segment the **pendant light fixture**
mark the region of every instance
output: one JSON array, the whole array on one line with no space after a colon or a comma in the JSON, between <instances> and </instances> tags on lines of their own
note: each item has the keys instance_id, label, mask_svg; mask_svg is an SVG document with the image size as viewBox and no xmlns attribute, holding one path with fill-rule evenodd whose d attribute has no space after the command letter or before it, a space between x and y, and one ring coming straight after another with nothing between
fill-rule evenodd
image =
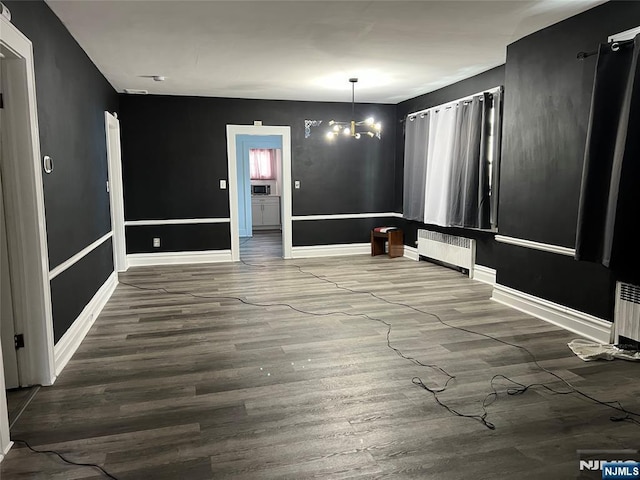
<instances>
[{"instance_id":1,"label":"pendant light fixture","mask_svg":"<svg viewBox=\"0 0 640 480\"><path fill-rule=\"evenodd\" d=\"M369 117L361 121L355 121L355 85L358 81L358 78L350 78L349 81L352 85L352 113L350 121L339 121L331 120L328 125L332 128L326 134L328 139L332 139L338 136L345 136L359 139L364 136L381 138L381 123L375 121L374 117Z\"/></svg>"}]
</instances>

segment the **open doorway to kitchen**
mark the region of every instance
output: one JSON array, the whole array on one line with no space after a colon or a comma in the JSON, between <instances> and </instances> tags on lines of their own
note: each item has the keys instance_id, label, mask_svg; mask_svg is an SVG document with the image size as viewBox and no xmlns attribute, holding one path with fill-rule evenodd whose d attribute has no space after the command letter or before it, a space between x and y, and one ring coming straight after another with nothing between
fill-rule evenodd
<instances>
[{"instance_id":1,"label":"open doorway to kitchen","mask_svg":"<svg viewBox=\"0 0 640 480\"><path fill-rule=\"evenodd\" d=\"M254 261L259 258L291 258L291 158L290 127L246 126L228 125L227 130L229 169L229 184L232 255L233 260Z\"/></svg>"}]
</instances>

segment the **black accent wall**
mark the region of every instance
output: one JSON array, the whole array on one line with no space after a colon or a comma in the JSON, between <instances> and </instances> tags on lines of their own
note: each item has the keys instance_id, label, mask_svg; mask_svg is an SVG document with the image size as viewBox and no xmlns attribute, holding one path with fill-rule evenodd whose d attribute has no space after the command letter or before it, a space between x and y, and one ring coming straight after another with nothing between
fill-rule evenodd
<instances>
[{"instance_id":1,"label":"black accent wall","mask_svg":"<svg viewBox=\"0 0 640 480\"><path fill-rule=\"evenodd\" d=\"M581 51L593 51L611 35L640 25L640 3L612 1L535 33L508 46L506 67L502 161L499 202L499 233L504 235L574 248L583 158L596 56L577 61L576 54ZM496 259L498 283L610 320L613 314L615 281L608 270L597 265L578 262L569 257L559 259L557 255L501 244Z\"/></svg>"},{"instance_id":2,"label":"black accent wall","mask_svg":"<svg viewBox=\"0 0 640 480\"><path fill-rule=\"evenodd\" d=\"M355 243L366 243L370 242L370 233L373 228L377 226L402 226L402 219L394 217L373 217L369 218L343 219L321 220L308 220L293 222L293 230L292 234L296 245L301 246L323 245L327 244L342 243L346 244ZM338 242L335 241L335 231L340 231L340 237Z\"/></svg>"},{"instance_id":3,"label":"black accent wall","mask_svg":"<svg viewBox=\"0 0 640 480\"><path fill-rule=\"evenodd\" d=\"M432 92L404 101L397 105L396 114L396 161L394 211L402 212L403 192L404 136L404 123L406 116L410 113L426 109L505 84L505 66L501 65L477 75ZM436 231L476 239L476 263L493 268L497 265L494 254L494 233L472 229L448 228L429 225L428 229ZM424 223L406 220L402 220L405 245L416 247L417 230L426 227Z\"/></svg>"},{"instance_id":4,"label":"black accent wall","mask_svg":"<svg viewBox=\"0 0 640 480\"><path fill-rule=\"evenodd\" d=\"M351 120L351 104L173 96L142 96L120 95L125 211L126 220L206 218L227 218L229 214L228 191L219 189L219 179L228 179L226 128L227 124L250 125L257 119L265 125L291 126L292 156L292 178L301 182L301 188L293 190L292 207L293 215L394 212L395 139L394 134L395 105L356 104L356 118L373 116L382 122L384 130L381 139L373 138L352 139L339 137L330 142L325 137L330 119ZM230 244L229 229L201 229L197 232L185 225L172 226L172 250L211 250L225 248ZM335 222L316 221L303 227L293 226L293 245L348 243L351 235ZM130 225L127 229L127 252L138 253L160 251L152 247L153 229ZM311 127L311 137L305 138L305 119L324 121L320 127ZM361 236L369 235L366 229Z\"/></svg>"},{"instance_id":5,"label":"black accent wall","mask_svg":"<svg viewBox=\"0 0 640 480\"><path fill-rule=\"evenodd\" d=\"M149 252L149 240L156 237L161 239L161 246L152 250L156 252L168 252L191 251L216 250L231 249L230 228L229 223L215 223L213 224L160 225L126 226L127 253L142 253Z\"/></svg>"},{"instance_id":6,"label":"black accent wall","mask_svg":"<svg viewBox=\"0 0 640 480\"><path fill-rule=\"evenodd\" d=\"M111 238L91 252L81 260L60 274L51 281L52 304L54 323L54 341L57 343L96 293L92 288L87 288L85 284L88 281L95 282L98 288L106 281L113 271L113 248Z\"/></svg>"},{"instance_id":7,"label":"black accent wall","mask_svg":"<svg viewBox=\"0 0 640 480\"><path fill-rule=\"evenodd\" d=\"M43 175L50 269L56 267L110 231L109 195L106 191L107 171L104 111L115 111L119 108L117 94L44 1L3 1L12 12L12 22L33 44L41 153L54 158L55 168L53 173ZM94 252L52 281L53 323L57 341L114 269L110 257L102 256L98 269L92 256L101 255ZM106 242L99 249L102 253L110 242Z\"/></svg>"}]
</instances>

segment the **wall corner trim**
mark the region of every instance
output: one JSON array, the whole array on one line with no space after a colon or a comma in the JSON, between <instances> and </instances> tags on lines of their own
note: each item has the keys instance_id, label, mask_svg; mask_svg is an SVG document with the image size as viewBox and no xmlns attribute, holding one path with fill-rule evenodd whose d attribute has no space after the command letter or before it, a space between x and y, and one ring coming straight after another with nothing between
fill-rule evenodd
<instances>
[{"instance_id":1,"label":"wall corner trim","mask_svg":"<svg viewBox=\"0 0 640 480\"><path fill-rule=\"evenodd\" d=\"M482 265L476 264L473 271L473 279L478 281L492 285L492 286L496 284L496 270Z\"/></svg>"},{"instance_id":2,"label":"wall corner trim","mask_svg":"<svg viewBox=\"0 0 640 480\"><path fill-rule=\"evenodd\" d=\"M55 370L56 378L60 374L78 348L98 316L115 290L118 284L118 274L114 271L108 278L85 307L67 331L58 342L54 346Z\"/></svg>"},{"instance_id":3,"label":"wall corner trim","mask_svg":"<svg viewBox=\"0 0 640 480\"><path fill-rule=\"evenodd\" d=\"M591 315L511 288L500 284L496 284L493 291L492 300L496 301L560 327L594 341L606 344L610 343L610 338L612 323Z\"/></svg>"},{"instance_id":4,"label":"wall corner trim","mask_svg":"<svg viewBox=\"0 0 640 480\"><path fill-rule=\"evenodd\" d=\"M419 256L417 248L405 245L404 248L404 254L403 256L407 258L412 260L419 261Z\"/></svg>"},{"instance_id":5,"label":"wall corner trim","mask_svg":"<svg viewBox=\"0 0 640 480\"><path fill-rule=\"evenodd\" d=\"M186 264L212 263L225 262L232 262L231 250L206 250L204 251L189 251L148 253L128 254L127 259L129 267Z\"/></svg>"},{"instance_id":6,"label":"wall corner trim","mask_svg":"<svg viewBox=\"0 0 640 480\"><path fill-rule=\"evenodd\" d=\"M316 257L339 256L347 255L370 254L371 252L371 248L370 243L354 243L352 244L340 244L324 245L302 246L294 246L292 249L292 258L311 258Z\"/></svg>"}]
</instances>

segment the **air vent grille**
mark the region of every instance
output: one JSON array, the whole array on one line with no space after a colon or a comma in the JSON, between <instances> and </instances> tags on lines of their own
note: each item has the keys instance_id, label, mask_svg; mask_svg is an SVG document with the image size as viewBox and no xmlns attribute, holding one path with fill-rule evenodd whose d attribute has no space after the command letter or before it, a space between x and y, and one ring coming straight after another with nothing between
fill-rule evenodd
<instances>
[{"instance_id":1,"label":"air vent grille","mask_svg":"<svg viewBox=\"0 0 640 480\"><path fill-rule=\"evenodd\" d=\"M470 249L472 244L472 240L467 238L431 231L420 229L422 230L418 230L419 234L419 238L426 239L433 241L464 248Z\"/></svg>"},{"instance_id":2,"label":"air vent grille","mask_svg":"<svg viewBox=\"0 0 640 480\"><path fill-rule=\"evenodd\" d=\"M621 283L620 288L620 299L626 301L631 302L636 304L640 304L640 287L631 284Z\"/></svg>"}]
</instances>

